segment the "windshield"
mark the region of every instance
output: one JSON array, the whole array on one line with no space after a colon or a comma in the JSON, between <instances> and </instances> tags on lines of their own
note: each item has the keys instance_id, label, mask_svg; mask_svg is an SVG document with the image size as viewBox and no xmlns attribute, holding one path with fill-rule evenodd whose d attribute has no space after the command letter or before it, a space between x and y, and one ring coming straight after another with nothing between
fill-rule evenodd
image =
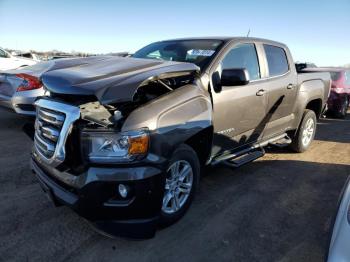
<instances>
[{"instance_id":1,"label":"windshield","mask_svg":"<svg viewBox=\"0 0 350 262\"><path fill-rule=\"evenodd\" d=\"M174 40L172 41L156 42L145 47L136 52L132 57L139 58L153 59L157 59L169 61L186 62L193 63L200 67L202 71L209 63L211 61L221 45L222 45L223 41L217 40Z\"/></svg>"}]
</instances>

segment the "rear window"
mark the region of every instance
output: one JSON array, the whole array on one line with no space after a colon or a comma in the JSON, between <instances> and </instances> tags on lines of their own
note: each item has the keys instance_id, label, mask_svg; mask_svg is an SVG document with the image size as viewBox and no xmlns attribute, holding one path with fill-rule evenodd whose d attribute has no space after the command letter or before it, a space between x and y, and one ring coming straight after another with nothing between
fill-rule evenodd
<instances>
[{"instance_id":1,"label":"rear window","mask_svg":"<svg viewBox=\"0 0 350 262\"><path fill-rule=\"evenodd\" d=\"M288 72L289 71L289 67L287 57L285 52L283 48L278 47L264 44L264 49L266 54L266 58L268 63L269 75L270 77L275 76L282 75Z\"/></svg>"}]
</instances>

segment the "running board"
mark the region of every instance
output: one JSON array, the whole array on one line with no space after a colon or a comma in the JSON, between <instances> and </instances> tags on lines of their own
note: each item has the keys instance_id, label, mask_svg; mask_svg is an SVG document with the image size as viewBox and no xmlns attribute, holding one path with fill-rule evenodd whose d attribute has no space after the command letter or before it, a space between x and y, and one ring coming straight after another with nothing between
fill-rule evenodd
<instances>
[{"instance_id":1,"label":"running board","mask_svg":"<svg viewBox=\"0 0 350 262\"><path fill-rule=\"evenodd\" d=\"M264 147L270 144L274 145L279 144L287 145L292 142L291 141L291 140L286 133L284 133L280 135L262 142L261 143L257 143L249 147L237 152L233 153L228 153L220 156L211 160L210 165L214 166L220 163L225 163L235 161L239 163L233 165L238 166L243 165L240 163L247 163L253 161L258 158L264 156L265 152L263 148ZM232 166L231 163L230 166Z\"/></svg>"},{"instance_id":2,"label":"running board","mask_svg":"<svg viewBox=\"0 0 350 262\"><path fill-rule=\"evenodd\" d=\"M292 141L288 136L287 134L286 136L278 140L271 142L270 144L277 147L282 148L283 148L290 145L292 142Z\"/></svg>"},{"instance_id":3,"label":"running board","mask_svg":"<svg viewBox=\"0 0 350 262\"><path fill-rule=\"evenodd\" d=\"M253 161L263 156L264 156L265 152L263 148L260 148L253 151L251 151L243 155L239 156L235 158L230 159L223 161L223 164L230 167L237 168L245 164Z\"/></svg>"}]
</instances>

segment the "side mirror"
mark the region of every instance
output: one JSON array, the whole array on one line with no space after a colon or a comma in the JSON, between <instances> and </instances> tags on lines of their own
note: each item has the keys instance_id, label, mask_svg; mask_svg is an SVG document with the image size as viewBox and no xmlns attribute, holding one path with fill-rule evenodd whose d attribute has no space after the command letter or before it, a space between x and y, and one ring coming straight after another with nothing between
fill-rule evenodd
<instances>
[{"instance_id":1,"label":"side mirror","mask_svg":"<svg viewBox=\"0 0 350 262\"><path fill-rule=\"evenodd\" d=\"M221 86L237 86L246 85L248 84L250 80L248 71L244 68L234 68L232 69L225 69L222 71L221 78Z\"/></svg>"}]
</instances>

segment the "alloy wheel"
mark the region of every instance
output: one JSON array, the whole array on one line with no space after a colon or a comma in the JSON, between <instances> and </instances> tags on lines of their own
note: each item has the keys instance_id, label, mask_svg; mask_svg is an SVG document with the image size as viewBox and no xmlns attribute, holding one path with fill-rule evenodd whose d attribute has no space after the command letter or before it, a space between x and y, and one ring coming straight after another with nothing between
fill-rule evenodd
<instances>
[{"instance_id":1,"label":"alloy wheel","mask_svg":"<svg viewBox=\"0 0 350 262\"><path fill-rule=\"evenodd\" d=\"M315 128L315 123L313 119L311 118L309 118L306 123L302 135L302 142L304 146L308 146L312 139L314 134Z\"/></svg>"},{"instance_id":2,"label":"alloy wheel","mask_svg":"<svg viewBox=\"0 0 350 262\"><path fill-rule=\"evenodd\" d=\"M167 214L172 214L176 212L182 208L186 202L190 194L192 188L193 182L193 171L191 166L188 161L182 160L178 160L170 165L167 171L167 175L165 185L165 191L163 199L162 211Z\"/></svg>"}]
</instances>

